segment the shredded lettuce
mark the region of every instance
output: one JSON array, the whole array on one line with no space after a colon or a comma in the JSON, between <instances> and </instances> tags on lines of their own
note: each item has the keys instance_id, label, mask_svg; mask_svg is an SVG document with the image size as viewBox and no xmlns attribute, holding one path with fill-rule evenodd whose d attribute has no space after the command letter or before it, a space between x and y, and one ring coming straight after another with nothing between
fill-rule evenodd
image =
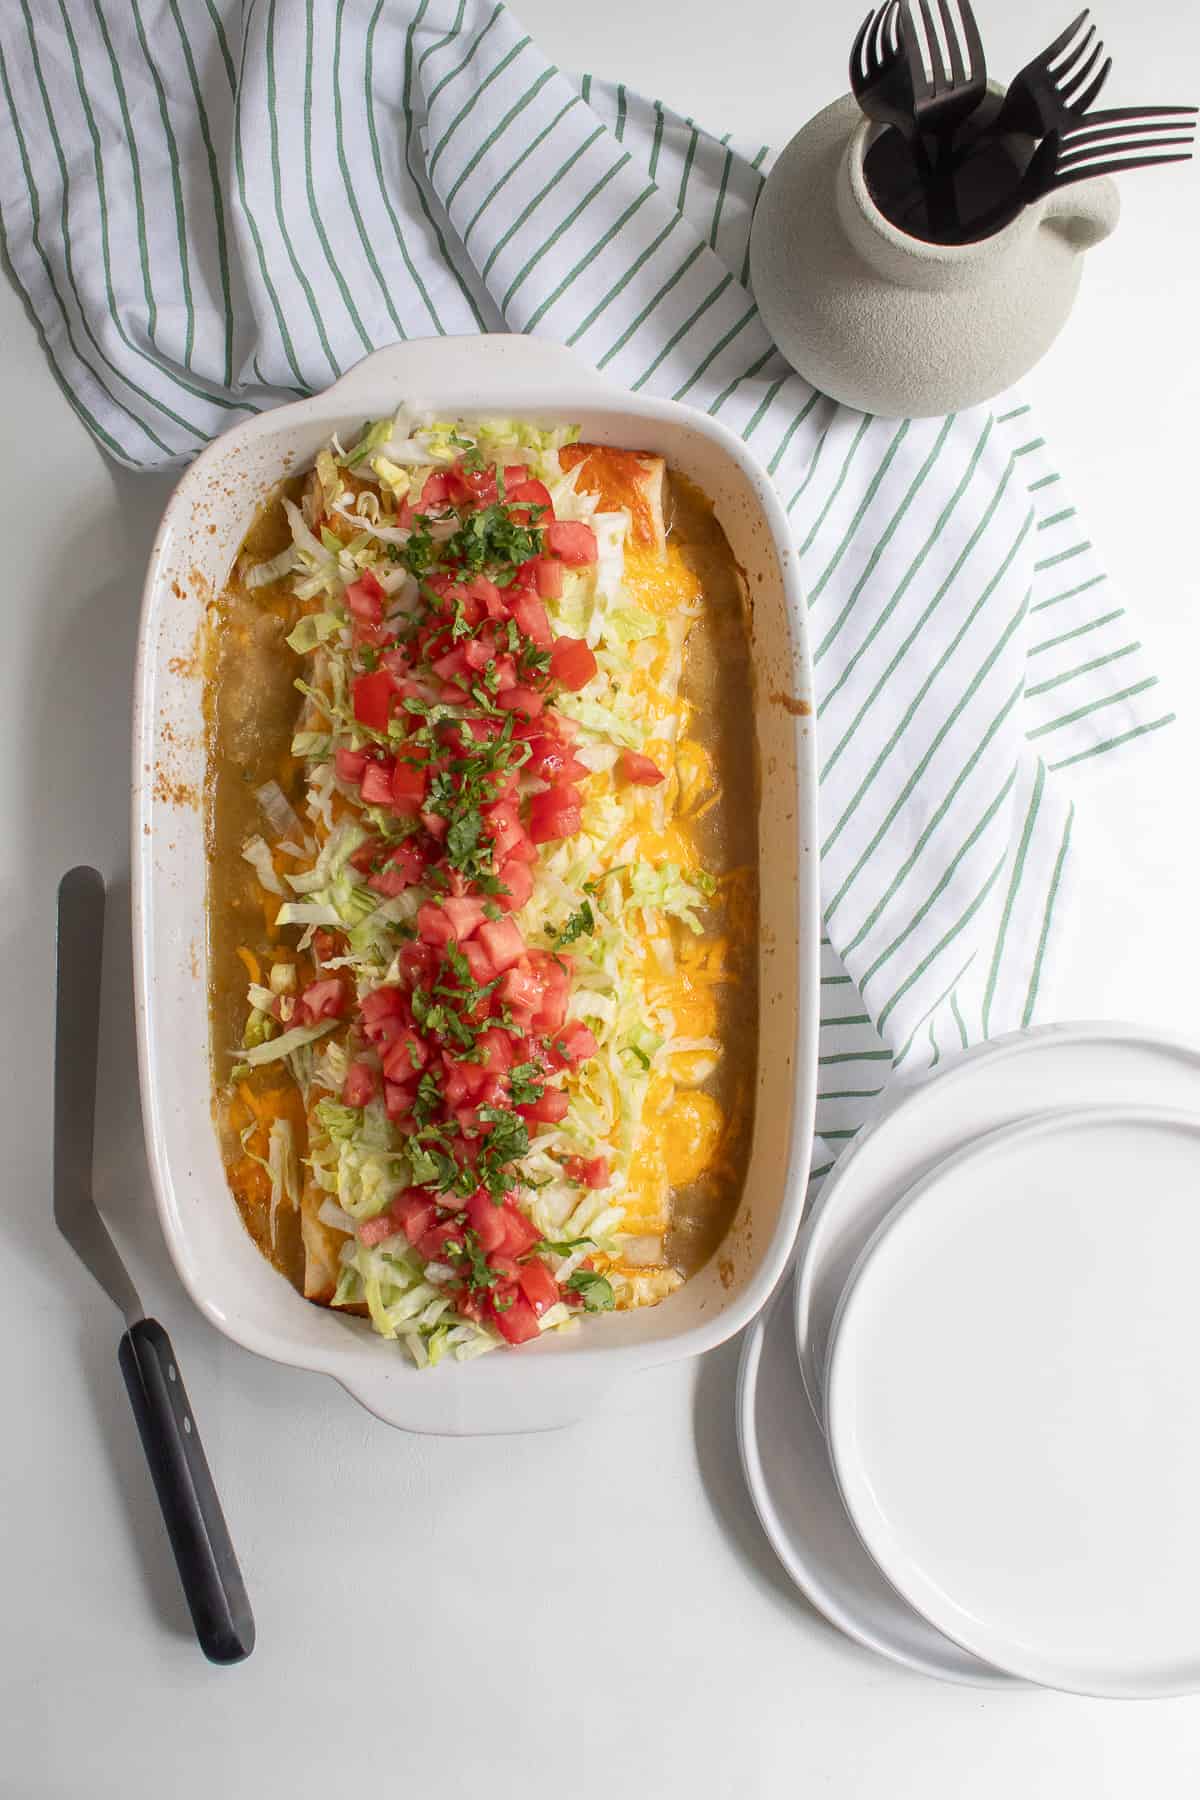
<instances>
[{"instance_id":1,"label":"shredded lettuce","mask_svg":"<svg viewBox=\"0 0 1200 1800\"><path fill-rule=\"evenodd\" d=\"M261 886L269 892L280 895L284 894L284 889L274 869L271 850L264 839L259 835L254 835L244 843L241 853L242 857L254 870Z\"/></svg>"},{"instance_id":2,"label":"shredded lettuce","mask_svg":"<svg viewBox=\"0 0 1200 1800\"><path fill-rule=\"evenodd\" d=\"M323 1036L337 1024L338 1020L327 1020L312 1026L294 1027L271 1039L243 1049L241 1060L251 1067L257 1067L269 1062L286 1058L295 1050L311 1043Z\"/></svg>"}]
</instances>

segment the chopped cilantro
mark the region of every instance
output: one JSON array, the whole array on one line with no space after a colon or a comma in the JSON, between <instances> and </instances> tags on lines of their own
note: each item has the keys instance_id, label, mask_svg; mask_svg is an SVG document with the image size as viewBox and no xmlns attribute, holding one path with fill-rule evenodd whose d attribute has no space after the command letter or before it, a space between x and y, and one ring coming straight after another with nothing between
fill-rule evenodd
<instances>
[{"instance_id":1,"label":"chopped cilantro","mask_svg":"<svg viewBox=\"0 0 1200 1800\"><path fill-rule=\"evenodd\" d=\"M615 1303L615 1297L610 1283L607 1278L590 1270L580 1269L567 1279L566 1288L581 1295L585 1309L590 1312L613 1310Z\"/></svg>"},{"instance_id":2,"label":"chopped cilantro","mask_svg":"<svg viewBox=\"0 0 1200 1800\"><path fill-rule=\"evenodd\" d=\"M514 1105L529 1104L540 1098L544 1091L544 1084L541 1078L542 1072L538 1064L530 1061L512 1067L508 1072L509 1091Z\"/></svg>"},{"instance_id":3,"label":"chopped cilantro","mask_svg":"<svg viewBox=\"0 0 1200 1800\"><path fill-rule=\"evenodd\" d=\"M571 914L561 929L555 935L560 945L569 944L577 940L581 935L594 933L596 926L595 914L589 900L585 899L578 910Z\"/></svg>"}]
</instances>

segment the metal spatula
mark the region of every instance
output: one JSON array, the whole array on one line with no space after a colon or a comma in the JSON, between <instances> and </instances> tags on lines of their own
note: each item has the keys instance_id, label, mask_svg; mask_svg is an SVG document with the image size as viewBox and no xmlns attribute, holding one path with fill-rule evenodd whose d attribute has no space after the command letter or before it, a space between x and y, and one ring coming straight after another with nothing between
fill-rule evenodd
<instances>
[{"instance_id":1,"label":"metal spatula","mask_svg":"<svg viewBox=\"0 0 1200 1800\"><path fill-rule=\"evenodd\" d=\"M96 1207L91 1189L105 887L99 872L79 866L65 875L59 887L54 1115L54 1217L63 1236L124 1315L128 1327L119 1346L119 1360L199 1643L211 1662L236 1663L251 1655L256 1626L170 1338L160 1323L146 1317L139 1296Z\"/></svg>"}]
</instances>

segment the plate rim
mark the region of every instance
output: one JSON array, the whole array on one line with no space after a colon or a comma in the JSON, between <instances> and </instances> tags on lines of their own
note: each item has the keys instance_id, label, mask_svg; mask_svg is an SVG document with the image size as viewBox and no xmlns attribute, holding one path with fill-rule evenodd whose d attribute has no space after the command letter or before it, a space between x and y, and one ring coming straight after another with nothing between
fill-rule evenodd
<instances>
[{"instance_id":1,"label":"plate rim","mask_svg":"<svg viewBox=\"0 0 1200 1800\"><path fill-rule=\"evenodd\" d=\"M808 1210L797 1239L792 1297L798 1361L805 1392L824 1431L829 1352L833 1336L832 1318L823 1364L818 1366L809 1349L814 1297L818 1283L822 1225L845 1184L847 1171L854 1171L864 1151L872 1149L895 1121L911 1118L912 1110L928 1103L936 1090L940 1104L967 1079L999 1062L1049 1049L1069 1048L1073 1044L1109 1043L1170 1052L1200 1064L1200 1038L1185 1033L1126 1020L1054 1021L1016 1030L960 1050L947 1065L927 1071L903 1086L894 1101L864 1127L840 1158ZM892 1205L902 1205L908 1189L898 1192ZM1001 1130L1011 1120L989 1128Z\"/></svg>"},{"instance_id":2,"label":"plate rim","mask_svg":"<svg viewBox=\"0 0 1200 1800\"><path fill-rule=\"evenodd\" d=\"M1175 1128L1200 1141L1200 1111L1143 1105L1116 1108L1099 1105L1060 1109L1004 1124L953 1151L907 1189L863 1245L839 1298L830 1333L825 1383L825 1434L835 1483L852 1525L871 1558L904 1601L933 1628L969 1654L1002 1669L1016 1679L1047 1688L1095 1698L1136 1699L1179 1697L1200 1692L1200 1631L1187 1680L1162 1682L1141 1677L1097 1680L1071 1673L1070 1665L1037 1658L1010 1660L1011 1645L1003 1641L998 1647L1006 1660L995 1661L996 1643L987 1653L976 1643L968 1643L911 1590L895 1560L882 1556L883 1540L859 1518L849 1492L844 1453L840 1458L837 1446L839 1408L835 1392L840 1371L850 1353L843 1332L856 1299L861 1307L864 1282L876 1257L890 1238L912 1221L928 1191L974 1163L1000 1155L1013 1142L1089 1125L1139 1124ZM921 1590L927 1594L936 1584L928 1579Z\"/></svg>"},{"instance_id":3,"label":"plate rim","mask_svg":"<svg viewBox=\"0 0 1200 1800\"><path fill-rule=\"evenodd\" d=\"M979 1663L978 1670L950 1668L904 1648L894 1646L863 1628L813 1574L796 1561L779 1513L773 1501L760 1454L754 1414L766 1334L777 1313L787 1315L791 1301L786 1289L793 1278L790 1273L745 1332L739 1359L735 1400L735 1421L742 1471L757 1519L772 1550L787 1576L815 1610L848 1639L883 1659L930 1679L987 1692L1027 1691L1029 1683L976 1657L974 1652L964 1651ZM797 1367L796 1403L811 1406ZM814 1419L815 1430L821 1435L820 1423Z\"/></svg>"}]
</instances>

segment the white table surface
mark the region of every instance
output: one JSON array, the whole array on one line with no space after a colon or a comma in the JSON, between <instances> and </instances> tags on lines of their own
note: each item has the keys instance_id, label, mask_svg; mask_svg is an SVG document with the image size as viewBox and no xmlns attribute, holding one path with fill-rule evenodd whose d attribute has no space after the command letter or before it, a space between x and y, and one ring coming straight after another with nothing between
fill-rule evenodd
<instances>
[{"instance_id":1,"label":"white table surface","mask_svg":"<svg viewBox=\"0 0 1200 1800\"><path fill-rule=\"evenodd\" d=\"M627 1385L594 1420L555 1436L471 1442L409 1438L376 1423L331 1383L256 1360L222 1339L193 1311L170 1267L153 1218L136 1103L128 941L127 760L130 676L142 567L170 481L117 473L88 439L57 390L14 292L0 284L0 350L6 426L0 437L0 499L7 574L0 679L0 883L5 1005L0 1393L6 1444L0 1459L0 1797L320 1796L335 1792L528 1794L558 1787L576 1796L833 1796L840 1800L1098 1800L1195 1795L1200 1774L1200 1699L1144 1704L1087 1702L1046 1693L986 1694L914 1678L847 1643L789 1588L756 1524L740 1478L731 1412L738 1345ZM1196 668L1200 663L1196 538L1200 272L1196 168L1129 178L1119 233L1091 256L1075 319L1027 389L1162 671L1174 675L1181 723L1081 787L1076 843L1084 894L1056 1004L1060 1016L1123 1016L1188 1026L1199 1012ZM249 1664L210 1669L195 1648L115 1359L119 1319L52 1230L49 1181L54 884L75 861L95 862L112 882L97 1185L150 1308L172 1331L254 1599L260 1642ZM526 0L524 22L563 64L621 78L716 126L781 142L840 86L856 11L766 0L690 14L619 0L594 8ZM1101 21L1117 66L1111 101L1200 99L1200 25L1178 0L1109 0ZM994 69L1009 73L1070 13L982 3Z\"/></svg>"}]
</instances>

